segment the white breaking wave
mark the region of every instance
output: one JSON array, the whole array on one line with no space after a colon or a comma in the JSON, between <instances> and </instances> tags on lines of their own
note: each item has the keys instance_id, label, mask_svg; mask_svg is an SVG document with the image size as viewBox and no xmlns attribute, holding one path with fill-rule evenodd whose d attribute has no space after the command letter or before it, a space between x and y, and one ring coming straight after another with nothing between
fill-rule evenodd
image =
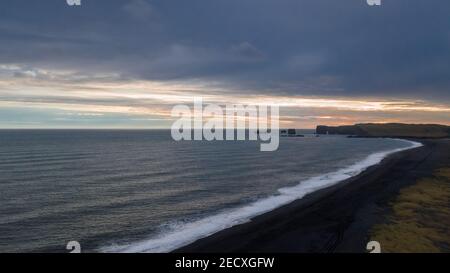
<instances>
[{"instance_id":1,"label":"white breaking wave","mask_svg":"<svg viewBox=\"0 0 450 273\"><path fill-rule=\"evenodd\" d=\"M342 181L359 174L371 166L378 164L387 156L393 153L424 146L421 143L398 139L399 141L408 142L411 146L372 154L363 160L350 166L337 171L314 177L303 181L299 184L295 186L282 188L278 190L279 194L259 200L239 208L233 209L208 217L193 222L180 224L172 228L172 230L140 242L132 243L125 245L103 247L100 251L105 252L120 252L127 253L146 252L151 253L168 252L189 244L199 239L204 238L210 235L227 228L250 221L251 218L273 210L281 206L285 205L302 198L306 195L315 191L332 186Z\"/></svg>"}]
</instances>

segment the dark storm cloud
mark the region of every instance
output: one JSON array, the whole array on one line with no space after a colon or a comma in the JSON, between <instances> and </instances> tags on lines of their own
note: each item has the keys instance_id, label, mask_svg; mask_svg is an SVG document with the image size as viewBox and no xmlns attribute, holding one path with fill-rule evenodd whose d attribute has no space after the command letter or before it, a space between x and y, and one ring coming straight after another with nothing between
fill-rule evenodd
<instances>
[{"instance_id":1,"label":"dark storm cloud","mask_svg":"<svg viewBox=\"0 0 450 273\"><path fill-rule=\"evenodd\" d=\"M220 82L231 89L254 90L258 92L304 95L371 96L414 97L448 101L450 97L450 2L442 0L384 0L381 7L369 7L364 0L168 0L82 0L82 7L68 7L64 0L33 1L21 0L5 0L0 3L0 63L11 63L33 67L55 69L69 69L86 73L116 73L125 78L157 80L188 80L193 79Z\"/></svg>"}]
</instances>

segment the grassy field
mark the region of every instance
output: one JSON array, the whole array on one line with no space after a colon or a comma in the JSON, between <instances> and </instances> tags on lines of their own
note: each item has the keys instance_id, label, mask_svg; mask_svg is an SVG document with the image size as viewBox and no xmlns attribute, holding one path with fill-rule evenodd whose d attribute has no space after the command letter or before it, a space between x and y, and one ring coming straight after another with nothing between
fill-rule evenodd
<instances>
[{"instance_id":1,"label":"grassy field","mask_svg":"<svg viewBox=\"0 0 450 273\"><path fill-rule=\"evenodd\" d=\"M431 177L419 180L416 184L402 190L396 200L391 204L392 212L385 223L376 225L372 230L371 235L371 240L379 241L383 252L450 252L450 167L446 167L435 171L433 177Z\"/></svg>"}]
</instances>

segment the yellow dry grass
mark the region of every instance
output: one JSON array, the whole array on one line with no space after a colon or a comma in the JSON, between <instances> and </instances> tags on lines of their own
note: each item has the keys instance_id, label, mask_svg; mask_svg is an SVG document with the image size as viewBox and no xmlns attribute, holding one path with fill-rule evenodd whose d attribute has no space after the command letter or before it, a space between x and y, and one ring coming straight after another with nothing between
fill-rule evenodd
<instances>
[{"instance_id":1,"label":"yellow dry grass","mask_svg":"<svg viewBox=\"0 0 450 273\"><path fill-rule=\"evenodd\" d=\"M450 167L446 167L435 171L432 177L419 180L416 184L402 190L396 200L391 204L393 213L388 218L387 223L377 225L373 227L371 234L371 240L375 240L381 243L382 252L408 253L415 252L450 252Z\"/></svg>"}]
</instances>

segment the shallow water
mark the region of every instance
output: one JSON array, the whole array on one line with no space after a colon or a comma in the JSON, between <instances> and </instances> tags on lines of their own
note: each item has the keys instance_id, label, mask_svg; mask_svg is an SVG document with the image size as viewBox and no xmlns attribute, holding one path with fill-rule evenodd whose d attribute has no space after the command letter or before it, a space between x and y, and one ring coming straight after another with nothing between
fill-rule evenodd
<instances>
[{"instance_id":1,"label":"shallow water","mask_svg":"<svg viewBox=\"0 0 450 273\"><path fill-rule=\"evenodd\" d=\"M65 246L69 240L80 241L83 251L165 252L202 237L299 198L307 193L332 184L353 175L382 159L388 151L410 147L411 142L389 139L348 138L337 136L294 138L281 138L278 152L260 152L259 143L246 141L186 142L174 142L167 131L0 131L0 252L18 252L41 251L66 252Z\"/></svg>"}]
</instances>

